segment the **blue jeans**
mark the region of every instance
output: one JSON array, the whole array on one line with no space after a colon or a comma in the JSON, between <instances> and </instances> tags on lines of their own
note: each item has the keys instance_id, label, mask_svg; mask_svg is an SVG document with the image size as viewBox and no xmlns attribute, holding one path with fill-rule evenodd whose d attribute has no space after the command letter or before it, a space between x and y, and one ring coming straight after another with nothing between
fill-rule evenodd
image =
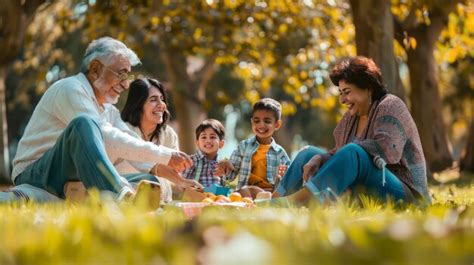
<instances>
[{"instance_id":1,"label":"blue jeans","mask_svg":"<svg viewBox=\"0 0 474 265\"><path fill-rule=\"evenodd\" d=\"M43 189L38 188L27 184L22 184L17 186L13 187L6 191L0 192L0 203L10 203L22 201L28 202L29 201L34 201L40 203L49 202L53 202L62 201L59 198L49 193Z\"/></svg>"},{"instance_id":2,"label":"blue jeans","mask_svg":"<svg viewBox=\"0 0 474 265\"><path fill-rule=\"evenodd\" d=\"M310 147L300 152L291 164L276 190L280 195L284 196L289 195L299 190L304 186L313 193L316 195L320 194L319 199L323 199L329 195L334 194L338 196L345 192L349 188L356 192L361 187L368 193L384 200L389 196L396 200L405 200L409 198L405 193L402 182L391 172L385 168L385 175L386 183L383 185L382 169L377 168L373 163L371 158L365 150L356 144L350 143L339 149L330 159L326 161L315 175L311 177L305 185L302 180L303 166L314 156L318 154L324 154L325 151L316 147Z\"/></svg>"},{"instance_id":3,"label":"blue jeans","mask_svg":"<svg viewBox=\"0 0 474 265\"><path fill-rule=\"evenodd\" d=\"M60 198L52 194L41 188L36 187L29 184L20 184L20 185L13 187L8 190L0 192L0 203L10 203L22 201L28 202L33 201L37 203L45 203L62 201ZM141 180L145 179L160 184L156 177L150 174L140 173L131 174L124 176L132 185L133 187L137 185ZM169 202L171 199L168 199Z\"/></svg>"},{"instance_id":4,"label":"blue jeans","mask_svg":"<svg viewBox=\"0 0 474 265\"><path fill-rule=\"evenodd\" d=\"M159 183L159 181L157 177L151 174L145 173L133 173L129 174L125 174L124 177L128 182L133 183L138 183L142 180L146 180L154 182Z\"/></svg>"},{"instance_id":5,"label":"blue jeans","mask_svg":"<svg viewBox=\"0 0 474 265\"><path fill-rule=\"evenodd\" d=\"M87 189L95 187L100 190L106 190L120 195L127 191L131 190L126 182L120 176L107 156L101 131L98 122L87 115L80 115L72 120L58 139L56 143L51 149L44 153L42 157L26 168L15 180L15 185L25 184L29 184L35 187L43 189L52 194L60 198L64 198L64 186L67 181L72 180L81 180Z\"/></svg>"}]
</instances>

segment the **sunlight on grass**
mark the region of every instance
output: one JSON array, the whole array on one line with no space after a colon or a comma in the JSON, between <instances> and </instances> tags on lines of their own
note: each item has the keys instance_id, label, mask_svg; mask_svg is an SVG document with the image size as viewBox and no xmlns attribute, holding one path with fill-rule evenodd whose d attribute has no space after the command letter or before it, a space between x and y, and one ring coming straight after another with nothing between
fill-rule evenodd
<instances>
[{"instance_id":1,"label":"sunlight on grass","mask_svg":"<svg viewBox=\"0 0 474 265\"><path fill-rule=\"evenodd\" d=\"M344 199L330 207L313 206L309 208L245 208L233 209L218 207L206 207L197 219L188 220L181 209L170 206L151 214L143 208L125 204L119 205L93 195L88 202L80 205L61 203L42 205L33 204L23 205L0 205L0 264L83 264L87 263L124 264L194 264L198 262L206 264L368 264L380 263L395 264L471 264L474 260L474 185L462 187L448 185L431 188L434 203L425 209L410 207L401 209L390 205L384 205L365 197L360 205Z\"/></svg>"}]
</instances>

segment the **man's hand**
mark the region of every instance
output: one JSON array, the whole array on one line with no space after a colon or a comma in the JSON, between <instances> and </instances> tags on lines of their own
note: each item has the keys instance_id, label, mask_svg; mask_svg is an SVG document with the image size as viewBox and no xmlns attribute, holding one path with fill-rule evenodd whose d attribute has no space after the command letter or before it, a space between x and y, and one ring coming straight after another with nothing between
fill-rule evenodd
<instances>
[{"instance_id":1,"label":"man's hand","mask_svg":"<svg viewBox=\"0 0 474 265\"><path fill-rule=\"evenodd\" d=\"M193 165L193 163L190 157L185 153L180 151L175 151L177 152L173 152L171 157L168 163L168 166L178 172L182 172L189 168Z\"/></svg>"},{"instance_id":2,"label":"man's hand","mask_svg":"<svg viewBox=\"0 0 474 265\"><path fill-rule=\"evenodd\" d=\"M166 165L161 164L157 164L152 168L151 173L156 176L165 178L176 184L181 178L183 177L172 168Z\"/></svg>"},{"instance_id":3,"label":"man's hand","mask_svg":"<svg viewBox=\"0 0 474 265\"><path fill-rule=\"evenodd\" d=\"M320 167L322 163L322 156L320 155L314 155L303 167L303 181L306 182L319 171Z\"/></svg>"},{"instance_id":4,"label":"man's hand","mask_svg":"<svg viewBox=\"0 0 474 265\"><path fill-rule=\"evenodd\" d=\"M215 171L214 174L214 176L220 176L227 175L233 171L234 170L234 166L232 164L229 160L225 159L226 160L219 161Z\"/></svg>"}]
</instances>

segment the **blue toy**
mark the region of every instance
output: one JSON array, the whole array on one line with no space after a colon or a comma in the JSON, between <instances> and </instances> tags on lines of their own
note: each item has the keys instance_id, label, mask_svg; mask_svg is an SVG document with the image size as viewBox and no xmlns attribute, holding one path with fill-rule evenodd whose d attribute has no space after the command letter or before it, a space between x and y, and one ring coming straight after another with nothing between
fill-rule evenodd
<instances>
[{"instance_id":1,"label":"blue toy","mask_svg":"<svg viewBox=\"0 0 474 265\"><path fill-rule=\"evenodd\" d=\"M227 187L224 187L218 184L214 183L213 184L209 186L204 189L205 192L209 192L214 194L217 195L221 195L228 196L230 193L231 189Z\"/></svg>"}]
</instances>

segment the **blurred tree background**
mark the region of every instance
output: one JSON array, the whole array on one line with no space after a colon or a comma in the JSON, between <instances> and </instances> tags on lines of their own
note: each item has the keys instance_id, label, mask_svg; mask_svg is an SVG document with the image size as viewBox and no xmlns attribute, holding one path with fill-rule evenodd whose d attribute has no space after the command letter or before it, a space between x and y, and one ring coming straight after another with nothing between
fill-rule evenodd
<instances>
[{"instance_id":1,"label":"blurred tree background","mask_svg":"<svg viewBox=\"0 0 474 265\"><path fill-rule=\"evenodd\" d=\"M283 104L284 126L275 137L290 153L296 151L303 145L310 144L331 148L333 144L332 131L345 109L338 104L337 90L329 81L328 74L333 64L343 57L359 54L371 57L380 65L389 90L406 101L418 126L428 164L433 173L460 163L463 170L474 171L474 78L473 74L474 42L474 4L470 1L432 0L413 1L409 0L284 0L274 1L252 0L90 0L86 1L72 0L42 1L24 0L0 6L0 30L2 54L0 58L0 94L3 149L3 162L14 155L17 143L37 102L48 86L59 79L77 73L86 46L91 40L103 36L110 36L122 40L138 53L144 64L133 70L138 74L155 77L164 83L172 99L171 110L173 117L172 126L178 130L182 151L194 152L194 127L204 118L211 117L226 122L229 134L237 139L227 141L228 147L251 134L249 116L252 104L261 97L273 97ZM1 169L3 177L8 176L8 167L6 163Z\"/></svg>"}]
</instances>

